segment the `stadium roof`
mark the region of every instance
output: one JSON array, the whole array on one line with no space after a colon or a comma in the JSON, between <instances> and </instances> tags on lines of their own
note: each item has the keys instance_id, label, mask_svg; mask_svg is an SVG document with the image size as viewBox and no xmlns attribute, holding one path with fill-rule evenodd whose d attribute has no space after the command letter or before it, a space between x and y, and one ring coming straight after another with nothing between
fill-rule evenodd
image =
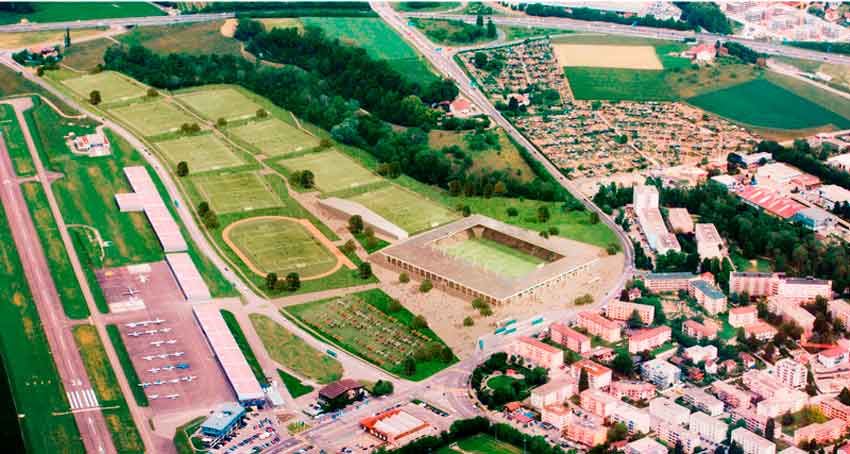
<instances>
[{"instance_id":1,"label":"stadium roof","mask_svg":"<svg viewBox=\"0 0 850 454\"><path fill-rule=\"evenodd\" d=\"M126 176L134 192L130 193L116 194L115 198L121 212L134 211L144 211L165 252L180 252L188 249L179 227L161 198L157 188L144 166L130 166L123 169Z\"/></svg>"},{"instance_id":2,"label":"stadium roof","mask_svg":"<svg viewBox=\"0 0 850 454\"><path fill-rule=\"evenodd\" d=\"M237 397L240 402L250 402L263 400L265 395L222 316L218 308L212 305L204 304L193 305L193 311L228 379Z\"/></svg>"},{"instance_id":3,"label":"stadium roof","mask_svg":"<svg viewBox=\"0 0 850 454\"><path fill-rule=\"evenodd\" d=\"M188 253L173 253L171 254L166 254L166 260L174 276L186 299L190 301L203 300L211 299L211 295L209 290Z\"/></svg>"}]
</instances>

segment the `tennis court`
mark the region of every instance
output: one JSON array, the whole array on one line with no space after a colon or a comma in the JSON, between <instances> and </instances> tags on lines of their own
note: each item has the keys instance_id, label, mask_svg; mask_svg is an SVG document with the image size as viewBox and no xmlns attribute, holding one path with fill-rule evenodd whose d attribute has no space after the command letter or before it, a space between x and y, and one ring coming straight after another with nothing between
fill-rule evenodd
<instances>
[{"instance_id":1,"label":"tennis court","mask_svg":"<svg viewBox=\"0 0 850 454\"><path fill-rule=\"evenodd\" d=\"M178 162L185 161L188 165L190 173L194 173L233 167L245 164L243 160L220 139L212 133L181 137L176 139L158 142L157 145L172 165L176 166Z\"/></svg>"},{"instance_id":2,"label":"tennis court","mask_svg":"<svg viewBox=\"0 0 850 454\"><path fill-rule=\"evenodd\" d=\"M110 109L111 113L146 136L152 136L179 129L183 123L195 123L194 119L164 99L158 98L153 101L136 103Z\"/></svg>"},{"instance_id":3,"label":"tennis court","mask_svg":"<svg viewBox=\"0 0 850 454\"><path fill-rule=\"evenodd\" d=\"M382 179L338 151L329 150L316 153L311 153L293 158L285 159L278 162L291 172L309 170L314 174L316 187L323 192L330 192L353 188L378 181Z\"/></svg>"},{"instance_id":4,"label":"tennis court","mask_svg":"<svg viewBox=\"0 0 850 454\"><path fill-rule=\"evenodd\" d=\"M233 88L218 88L199 90L177 95L177 99L187 105L202 116L211 121L217 121L220 117L230 120L254 116L261 107L244 94Z\"/></svg>"},{"instance_id":5,"label":"tennis court","mask_svg":"<svg viewBox=\"0 0 850 454\"><path fill-rule=\"evenodd\" d=\"M239 140L248 144L258 152L268 156L281 156L292 153L307 150L318 146L321 140L276 118L272 118L264 121L252 121L240 126L228 128L227 132L232 134Z\"/></svg>"},{"instance_id":6,"label":"tennis court","mask_svg":"<svg viewBox=\"0 0 850 454\"><path fill-rule=\"evenodd\" d=\"M146 90L144 87L131 82L125 78L113 72L104 71L96 74L85 75L81 77L66 80L62 82L80 96L88 99L91 92L95 90L100 91L102 102L107 103L120 101L145 96Z\"/></svg>"},{"instance_id":7,"label":"tennis court","mask_svg":"<svg viewBox=\"0 0 850 454\"><path fill-rule=\"evenodd\" d=\"M395 185L390 185L370 191L348 198L361 204L412 234L422 231L450 222L458 217L456 213L430 200Z\"/></svg>"},{"instance_id":8,"label":"tennis court","mask_svg":"<svg viewBox=\"0 0 850 454\"><path fill-rule=\"evenodd\" d=\"M460 241L440 247L447 255L460 259L491 272L507 278L517 278L525 275L533 271L540 265L545 263L543 260L499 242L484 238L474 238Z\"/></svg>"},{"instance_id":9,"label":"tennis court","mask_svg":"<svg viewBox=\"0 0 850 454\"><path fill-rule=\"evenodd\" d=\"M254 210L279 206L283 203L279 198L255 172L245 172L232 174L210 175L193 177L192 181L203 200L208 202L213 210L219 213L228 213Z\"/></svg>"}]
</instances>

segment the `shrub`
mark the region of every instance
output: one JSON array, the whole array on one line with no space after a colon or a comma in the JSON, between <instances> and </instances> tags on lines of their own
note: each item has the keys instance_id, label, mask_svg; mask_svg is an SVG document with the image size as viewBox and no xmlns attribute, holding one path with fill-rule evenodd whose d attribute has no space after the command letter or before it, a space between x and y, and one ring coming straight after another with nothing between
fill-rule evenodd
<instances>
[{"instance_id":1,"label":"shrub","mask_svg":"<svg viewBox=\"0 0 850 454\"><path fill-rule=\"evenodd\" d=\"M464 318L463 322L463 326L468 327L473 326L474 324L474 322L472 318L468 316Z\"/></svg>"},{"instance_id":2,"label":"shrub","mask_svg":"<svg viewBox=\"0 0 850 454\"><path fill-rule=\"evenodd\" d=\"M176 170L176 174L180 177L184 177L188 175L189 173L189 169L188 165L186 161L180 161L177 166Z\"/></svg>"},{"instance_id":3,"label":"shrub","mask_svg":"<svg viewBox=\"0 0 850 454\"><path fill-rule=\"evenodd\" d=\"M419 289L421 293L426 293L430 291L433 287L432 283L429 279L425 279L420 285Z\"/></svg>"},{"instance_id":4,"label":"shrub","mask_svg":"<svg viewBox=\"0 0 850 454\"><path fill-rule=\"evenodd\" d=\"M409 273L403 272L399 274L399 278L398 279L400 283L407 283L411 280L408 274Z\"/></svg>"},{"instance_id":5,"label":"shrub","mask_svg":"<svg viewBox=\"0 0 850 454\"><path fill-rule=\"evenodd\" d=\"M358 267L358 274L361 279L369 279L372 275L372 268L370 262L362 262Z\"/></svg>"}]
</instances>

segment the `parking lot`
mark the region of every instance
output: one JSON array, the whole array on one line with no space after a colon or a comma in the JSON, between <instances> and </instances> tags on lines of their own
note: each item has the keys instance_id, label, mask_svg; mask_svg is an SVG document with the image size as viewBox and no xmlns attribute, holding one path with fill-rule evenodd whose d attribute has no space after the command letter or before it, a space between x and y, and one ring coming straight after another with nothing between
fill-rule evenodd
<instances>
[{"instance_id":1,"label":"parking lot","mask_svg":"<svg viewBox=\"0 0 850 454\"><path fill-rule=\"evenodd\" d=\"M284 444L273 419L269 416L255 412L247 416L241 425L226 437L209 447L210 453L223 454L240 454L257 453L271 450Z\"/></svg>"}]
</instances>

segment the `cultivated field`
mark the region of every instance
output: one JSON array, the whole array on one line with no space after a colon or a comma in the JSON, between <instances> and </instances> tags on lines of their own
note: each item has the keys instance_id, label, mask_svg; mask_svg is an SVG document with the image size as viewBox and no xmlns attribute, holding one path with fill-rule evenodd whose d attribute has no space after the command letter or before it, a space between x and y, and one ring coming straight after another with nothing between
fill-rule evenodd
<instances>
[{"instance_id":1,"label":"cultivated field","mask_svg":"<svg viewBox=\"0 0 850 454\"><path fill-rule=\"evenodd\" d=\"M491 272L506 278L517 278L534 271L537 267L545 262L538 258L506 245L495 241L482 238L477 238L457 242L440 248L448 255L458 258Z\"/></svg>"},{"instance_id":2,"label":"cultivated field","mask_svg":"<svg viewBox=\"0 0 850 454\"><path fill-rule=\"evenodd\" d=\"M217 211L219 214L254 210L279 206L281 202L277 195L269 188L260 176L253 172L245 173L198 176L192 178L192 182L200 194L203 200L208 201L213 210Z\"/></svg>"},{"instance_id":3,"label":"cultivated field","mask_svg":"<svg viewBox=\"0 0 850 454\"><path fill-rule=\"evenodd\" d=\"M334 254L325 247L316 236L303 225L293 219L277 217L273 218L251 218L239 221L228 226L223 233L224 240L234 247L249 267L262 276L274 271L281 279L291 272L297 272L304 279L331 271L336 265L338 261Z\"/></svg>"},{"instance_id":4,"label":"cultivated field","mask_svg":"<svg viewBox=\"0 0 850 454\"><path fill-rule=\"evenodd\" d=\"M320 384L327 384L341 378L344 372L341 364L335 359L324 353L318 351L267 316L256 314L250 314L250 320L272 359L302 376Z\"/></svg>"},{"instance_id":5,"label":"cultivated field","mask_svg":"<svg viewBox=\"0 0 850 454\"><path fill-rule=\"evenodd\" d=\"M7 49L16 49L36 45L45 45L53 43L61 43L64 38L64 30L43 30L45 31L0 33L0 48ZM72 39L90 36L98 33L102 33L105 29L96 29L83 29L75 30L71 33ZM1 23L3 18L0 18Z\"/></svg>"},{"instance_id":6,"label":"cultivated field","mask_svg":"<svg viewBox=\"0 0 850 454\"><path fill-rule=\"evenodd\" d=\"M132 82L114 72L105 71L97 74L85 75L80 77L64 80L63 83L80 96L87 99L92 91L96 90L100 91L101 96L103 103L108 103L126 100L140 97L145 95L146 91L144 87Z\"/></svg>"},{"instance_id":7,"label":"cultivated field","mask_svg":"<svg viewBox=\"0 0 850 454\"><path fill-rule=\"evenodd\" d=\"M217 121L220 117L229 120L251 117L262 107L234 88L213 88L193 91L177 95L177 99L210 121Z\"/></svg>"},{"instance_id":8,"label":"cultivated field","mask_svg":"<svg viewBox=\"0 0 850 454\"><path fill-rule=\"evenodd\" d=\"M158 147L173 166L182 161L187 162L190 173L194 173L233 167L246 164L228 145L212 133L182 137L157 143Z\"/></svg>"},{"instance_id":9,"label":"cultivated field","mask_svg":"<svg viewBox=\"0 0 850 454\"><path fill-rule=\"evenodd\" d=\"M235 127L226 130L241 141L246 143L257 151L267 156L280 156L313 148L319 145L319 139L304 132L276 118L272 118L262 121L254 121Z\"/></svg>"},{"instance_id":10,"label":"cultivated field","mask_svg":"<svg viewBox=\"0 0 850 454\"><path fill-rule=\"evenodd\" d=\"M432 228L451 221L457 218L457 214L440 205L414 193L394 185L389 185L348 198L363 205L397 225L410 233L414 233Z\"/></svg>"},{"instance_id":11,"label":"cultivated field","mask_svg":"<svg viewBox=\"0 0 850 454\"><path fill-rule=\"evenodd\" d=\"M663 66L657 55L654 47L650 46L587 45L576 44L554 44L554 53L561 67L593 67L631 69L662 70Z\"/></svg>"},{"instance_id":12,"label":"cultivated field","mask_svg":"<svg viewBox=\"0 0 850 454\"><path fill-rule=\"evenodd\" d=\"M323 192L331 192L353 188L381 180L382 179L336 150L328 150L315 153L309 153L301 156L279 160L279 164L291 172L309 170L314 174L316 187Z\"/></svg>"},{"instance_id":13,"label":"cultivated field","mask_svg":"<svg viewBox=\"0 0 850 454\"><path fill-rule=\"evenodd\" d=\"M111 113L120 119L126 122L146 136L151 136L179 129L183 123L194 123L194 119L164 99L158 98L152 101L135 103L110 109Z\"/></svg>"},{"instance_id":14,"label":"cultivated field","mask_svg":"<svg viewBox=\"0 0 850 454\"><path fill-rule=\"evenodd\" d=\"M678 98L666 81L664 72L655 70L633 70L612 68L608 69L585 67L566 67L565 72L571 88L577 100L596 100L594 99L617 101L622 100L645 101L674 101Z\"/></svg>"}]
</instances>

